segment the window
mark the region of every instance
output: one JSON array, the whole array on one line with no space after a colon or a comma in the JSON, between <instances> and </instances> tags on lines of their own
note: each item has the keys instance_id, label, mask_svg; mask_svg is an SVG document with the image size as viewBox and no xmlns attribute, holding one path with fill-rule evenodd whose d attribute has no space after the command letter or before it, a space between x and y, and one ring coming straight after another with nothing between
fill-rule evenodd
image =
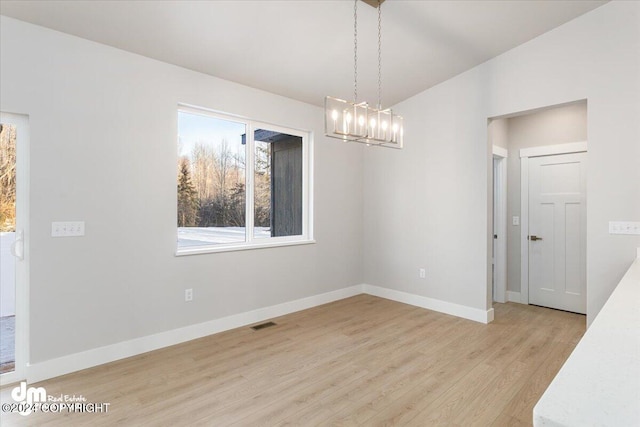
<instances>
[{"instance_id":1,"label":"window","mask_svg":"<svg viewBox=\"0 0 640 427\"><path fill-rule=\"evenodd\" d=\"M310 222L310 139L308 133L185 107L181 107L178 112L177 212L177 255L304 243L312 242Z\"/></svg>"}]
</instances>

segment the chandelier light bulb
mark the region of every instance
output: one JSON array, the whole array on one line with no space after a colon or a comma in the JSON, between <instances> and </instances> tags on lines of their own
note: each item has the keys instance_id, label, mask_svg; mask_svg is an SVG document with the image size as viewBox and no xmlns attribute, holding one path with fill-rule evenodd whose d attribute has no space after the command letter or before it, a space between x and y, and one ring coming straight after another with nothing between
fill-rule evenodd
<instances>
[{"instance_id":1,"label":"chandelier light bulb","mask_svg":"<svg viewBox=\"0 0 640 427\"><path fill-rule=\"evenodd\" d=\"M365 120L364 116L360 115L362 116L359 116L358 121L359 125L362 126L364 125L365 121Z\"/></svg>"},{"instance_id":2,"label":"chandelier light bulb","mask_svg":"<svg viewBox=\"0 0 640 427\"><path fill-rule=\"evenodd\" d=\"M393 130L391 139L393 143L394 142L397 142L397 134L399 127L400 126L396 123L394 123L392 129Z\"/></svg>"},{"instance_id":3,"label":"chandelier light bulb","mask_svg":"<svg viewBox=\"0 0 640 427\"><path fill-rule=\"evenodd\" d=\"M344 130L345 134L349 134L350 132L350 124L352 120L352 116L350 112L347 112L345 116Z\"/></svg>"},{"instance_id":4,"label":"chandelier light bulb","mask_svg":"<svg viewBox=\"0 0 640 427\"><path fill-rule=\"evenodd\" d=\"M337 120L338 116L338 111L334 109L331 114L331 116L334 121Z\"/></svg>"}]
</instances>

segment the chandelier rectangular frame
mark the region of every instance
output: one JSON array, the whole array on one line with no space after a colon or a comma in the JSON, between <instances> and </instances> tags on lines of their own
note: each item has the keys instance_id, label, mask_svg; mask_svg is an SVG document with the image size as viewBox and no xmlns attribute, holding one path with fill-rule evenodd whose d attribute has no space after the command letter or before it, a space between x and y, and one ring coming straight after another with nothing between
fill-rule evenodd
<instances>
[{"instance_id":1,"label":"chandelier rectangular frame","mask_svg":"<svg viewBox=\"0 0 640 427\"><path fill-rule=\"evenodd\" d=\"M325 135L334 138L346 141L357 142L373 145L401 149L403 145L403 138L404 132L402 116L393 113L392 109L379 109L371 107L365 102L357 103L329 96L325 97Z\"/></svg>"}]
</instances>

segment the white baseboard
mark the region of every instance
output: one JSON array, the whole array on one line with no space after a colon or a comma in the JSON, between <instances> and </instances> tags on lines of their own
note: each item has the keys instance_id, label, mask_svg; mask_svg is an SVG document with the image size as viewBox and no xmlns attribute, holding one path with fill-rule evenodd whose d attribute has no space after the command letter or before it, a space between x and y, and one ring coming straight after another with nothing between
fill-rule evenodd
<instances>
[{"instance_id":1,"label":"white baseboard","mask_svg":"<svg viewBox=\"0 0 640 427\"><path fill-rule=\"evenodd\" d=\"M360 294L362 293L362 285L355 285L350 287L330 292L230 316L135 339L101 347L26 366L26 379L29 384L36 382L92 367L199 338L224 331L248 325Z\"/></svg>"},{"instance_id":2,"label":"white baseboard","mask_svg":"<svg viewBox=\"0 0 640 427\"><path fill-rule=\"evenodd\" d=\"M362 284L330 292L230 316L126 341L28 365L26 371L26 380L30 384L140 354L232 329L252 324L364 293L483 323L488 323L494 320L494 309L483 310L368 284Z\"/></svg>"},{"instance_id":3,"label":"white baseboard","mask_svg":"<svg viewBox=\"0 0 640 427\"><path fill-rule=\"evenodd\" d=\"M511 291L507 291L507 301L521 303L521 293L519 292Z\"/></svg>"},{"instance_id":4,"label":"white baseboard","mask_svg":"<svg viewBox=\"0 0 640 427\"><path fill-rule=\"evenodd\" d=\"M495 313L493 308L490 308L490 309L486 311L486 321L480 323L484 323L487 324L493 322Z\"/></svg>"},{"instance_id":5,"label":"white baseboard","mask_svg":"<svg viewBox=\"0 0 640 427\"><path fill-rule=\"evenodd\" d=\"M428 309L482 323L488 323L494 320L494 309L483 310L461 305L440 300L399 291L372 285L363 284L363 292L372 295Z\"/></svg>"}]
</instances>

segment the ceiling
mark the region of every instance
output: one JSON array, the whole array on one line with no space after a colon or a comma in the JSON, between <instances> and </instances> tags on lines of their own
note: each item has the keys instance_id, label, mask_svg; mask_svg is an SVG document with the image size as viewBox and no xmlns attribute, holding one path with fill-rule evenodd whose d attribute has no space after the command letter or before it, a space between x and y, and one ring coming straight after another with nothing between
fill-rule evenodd
<instances>
[{"instance_id":1,"label":"ceiling","mask_svg":"<svg viewBox=\"0 0 640 427\"><path fill-rule=\"evenodd\" d=\"M1 14L239 83L321 106L325 95L353 99L353 1L347 0L167 1L14 1L0 0ZM602 1L555 0L551 1L448 1L388 0L382 5L383 105L390 106L454 76L606 3ZM358 1L358 98L375 104L377 97L377 10Z\"/></svg>"}]
</instances>

